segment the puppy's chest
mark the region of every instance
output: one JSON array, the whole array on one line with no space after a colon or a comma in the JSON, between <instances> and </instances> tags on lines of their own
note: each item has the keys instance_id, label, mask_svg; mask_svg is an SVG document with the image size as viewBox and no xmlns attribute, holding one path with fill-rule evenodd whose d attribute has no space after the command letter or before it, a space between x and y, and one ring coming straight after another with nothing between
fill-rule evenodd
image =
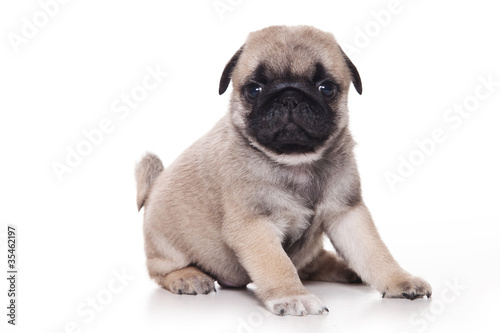
<instances>
[{"instance_id":1,"label":"puppy's chest","mask_svg":"<svg viewBox=\"0 0 500 333\"><path fill-rule=\"evenodd\" d=\"M325 184L317 174L312 172L308 169L300 167L295 167L288 170L283 174L279 184L280 184L282 189L290 194L297 201L302 205L306 206L312 209L317 205L322 198Z\"/></svg>"},{"instance_id":2,"label":"puppy's chest","mask_svg":"<svg viewBox=\"0 0 500 333\"><path fill-rule=\"evenodd\" d=\"M306 205L300 200L282 195L279 202L275 201L275 206L271 208L271 212L268 217L277 228L284 239L289 239L293 240L298 239L309 226L314 218L314 209Z\"/></svg>"},{"instance_id":3,"label":"puppy's chest","mask_svg":"<svg viewBox=\"0 0 500 333\"><path fill-rule=\"evenodd\" d=\"M276 186L267 193L267 210L269 217L278 228L285 238L293 240L298 239L309 226L313 222L316 211L316 207L321 200L323 191L320 183L309 174L297 172L285 178Z\"/></svg>"}]
</instances>

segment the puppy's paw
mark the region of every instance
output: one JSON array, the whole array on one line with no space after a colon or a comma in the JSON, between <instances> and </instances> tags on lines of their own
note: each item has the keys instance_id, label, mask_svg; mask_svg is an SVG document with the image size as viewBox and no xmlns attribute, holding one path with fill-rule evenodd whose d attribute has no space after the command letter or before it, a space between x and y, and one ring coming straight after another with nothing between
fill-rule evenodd
<instances>
[{"instance_id":1,"label":"puppy's paw","mask_svg":"<svg viewBox=\"0 0 500 333\"><path fill-rule=\"evenodd\" d=\"M274 314L282 316L287 315L301 316L312 315L318 315L329 312L328 308L322 304L319 298L312 294L307 294L305 295L289 296L282 298L269 300L264 302L267 309L274 313Z\"/></svg>"},{"instance_id":2,"label":"puppy's paw","mask_svg":"<svg viewBox=\"0 0 500 333\"><path fill-rule=\"evenodd\" d=\"M193 295L202 294L207 294L213 291L216 292L214 281L214 279L194 267L188 267L177 271L171 272L160 281L160 285L173 293Z\"/></svg>"},{"instance_id":3,"label":"puppy's paw","mask_svg":"<svg viewBox=\"0 0 500 333\"><path fill-rule=\"evenodd\" d=\"M432 294L432 289L430 285L424 280L418 277L410 275L406 275L403 277L395 279L388 285L386 289L382 291L382 297L397 298L406 298L412 300L426 296L428 299Z\"/></svg>"}]
</instances>

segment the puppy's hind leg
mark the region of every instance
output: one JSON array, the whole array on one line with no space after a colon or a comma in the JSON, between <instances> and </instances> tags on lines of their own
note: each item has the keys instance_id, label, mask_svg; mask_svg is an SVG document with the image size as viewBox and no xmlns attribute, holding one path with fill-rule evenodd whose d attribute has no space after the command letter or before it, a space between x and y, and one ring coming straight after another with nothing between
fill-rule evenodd
<instances>
[{"instance_id":1,"label":"puppy's hind leg","mask_svg":"<svg viewBox=\"0 0 500 333\"><path fill-rule=\"evenodd\" d=\"M164 288L174 293L192 295L203 294L207 294L213 291L216 292L214 283L214 279L197 268L193 266L189 266L172 272L159 280L159 284Z\"/></svg>"},{"instance_id":2,"label":"puppy's hind leg","mask_svg":"<svg viewBox=\"0 0 500 333\"><path fill-rule=\"evenodd\" d=\"M145 245L147 260L147 267L150 277L157 282L158 285L174 293L194 295L199 294L207 294L212 291L216 291L213 278L203 272L194 266L190 266L190 262L182 252L176 249L171 245L167 246L165 240L161 242L149 233L146 233L146 241Z\"/></svg>"},{"instance_id":3,"label":"puppy's hind leg","mask_svg":"<svg viewBox=\"0 0 500 333\"><path fill-rule=\"evenodd\" d=\"M350 283L360 283L362 282L358 275L351 269L347 265L344 261L334 254L323 249L311 262L299 271L299 277L303 280Z\"/></svg>"},{"instance_id":4,"label":"puppy's hind leg","mask_svg":"<svg viewBox=\"0 0 500 333\"><path fill-rule=\"evenodd\" d=\"M151 278L155 280L159 286L173 293L193 295L202 294L207 294L213 291L216 291L214 281L214 279L197 268L193 266L188 266L173 270L167 266L173 266L167 260L155 258L147 260L148 268ZM166 269L170 272L165 273Z\"/></svg>"}]
</instances>

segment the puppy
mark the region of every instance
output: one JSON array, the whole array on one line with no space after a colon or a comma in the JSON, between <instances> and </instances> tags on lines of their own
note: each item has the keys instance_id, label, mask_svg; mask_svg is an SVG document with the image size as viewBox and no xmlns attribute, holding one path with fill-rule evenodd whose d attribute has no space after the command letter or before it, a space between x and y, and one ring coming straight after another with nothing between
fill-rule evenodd
<instances>
[{"instance_id":1,"label":"puppy","mask_svg":"<svg viewBox=\"0 0 500 333\"><path fill-rule=\"evenodd\" d=\"M256 285L256 295L271 312L280 315L298 315L321 314L328 311L323 302L304 287L300 280L348 282L362 281L376 288L383 296L413 299L431 295L431 287L427 282L404 271L393 258L379 236L361 194L360 181L353 151L354 142L348 128L347 98L351 81L358 93L362 94L362 84L357 69L337 44L332 34L307 26L273 26L251 33L244 44L226 65L220 80L219 93L224 93L232 80L233 86L229 111L214 127L179 156L168 168L164 168L159 158L148 153L136 167L138 209L144 208L144 231L147 266L150 275L161 287L178 294L205 294L215 291L214 279L223 287L240 287L252 282ZM338 256L323 249L323 237L325 233L335 247Z\"/></svg>"}]
</instances>

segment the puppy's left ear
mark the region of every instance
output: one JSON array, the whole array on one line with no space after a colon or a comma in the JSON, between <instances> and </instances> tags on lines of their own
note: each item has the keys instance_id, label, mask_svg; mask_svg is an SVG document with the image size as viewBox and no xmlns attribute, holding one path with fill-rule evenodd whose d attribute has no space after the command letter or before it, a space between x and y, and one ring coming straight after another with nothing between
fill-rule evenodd
<instances>
[{"instance_id":1,"label":"puppy's left ear","mask_svg":"<svg viewBox=\"0 0 500 333\"><path fill-rule=\"evenodd\" d=\"M362 84L361 79L356 67L340 47L341 51L351 74L351 79L356 90L361 96L362 93Z\"/></svg>"},{"instance_id":2,"label":"puppy's left ear","mask_svg":"<svg viewBox=\"0 0 500 333\"><path fill-rule=\"evenodd\" d=\"M219 95L222 95L227 89L231 80L232 74L235 67L237 63L245 45L245 43L233 56L226 65L224 69L220 80L219 89Z\"/></svg>"}]
</instances>

